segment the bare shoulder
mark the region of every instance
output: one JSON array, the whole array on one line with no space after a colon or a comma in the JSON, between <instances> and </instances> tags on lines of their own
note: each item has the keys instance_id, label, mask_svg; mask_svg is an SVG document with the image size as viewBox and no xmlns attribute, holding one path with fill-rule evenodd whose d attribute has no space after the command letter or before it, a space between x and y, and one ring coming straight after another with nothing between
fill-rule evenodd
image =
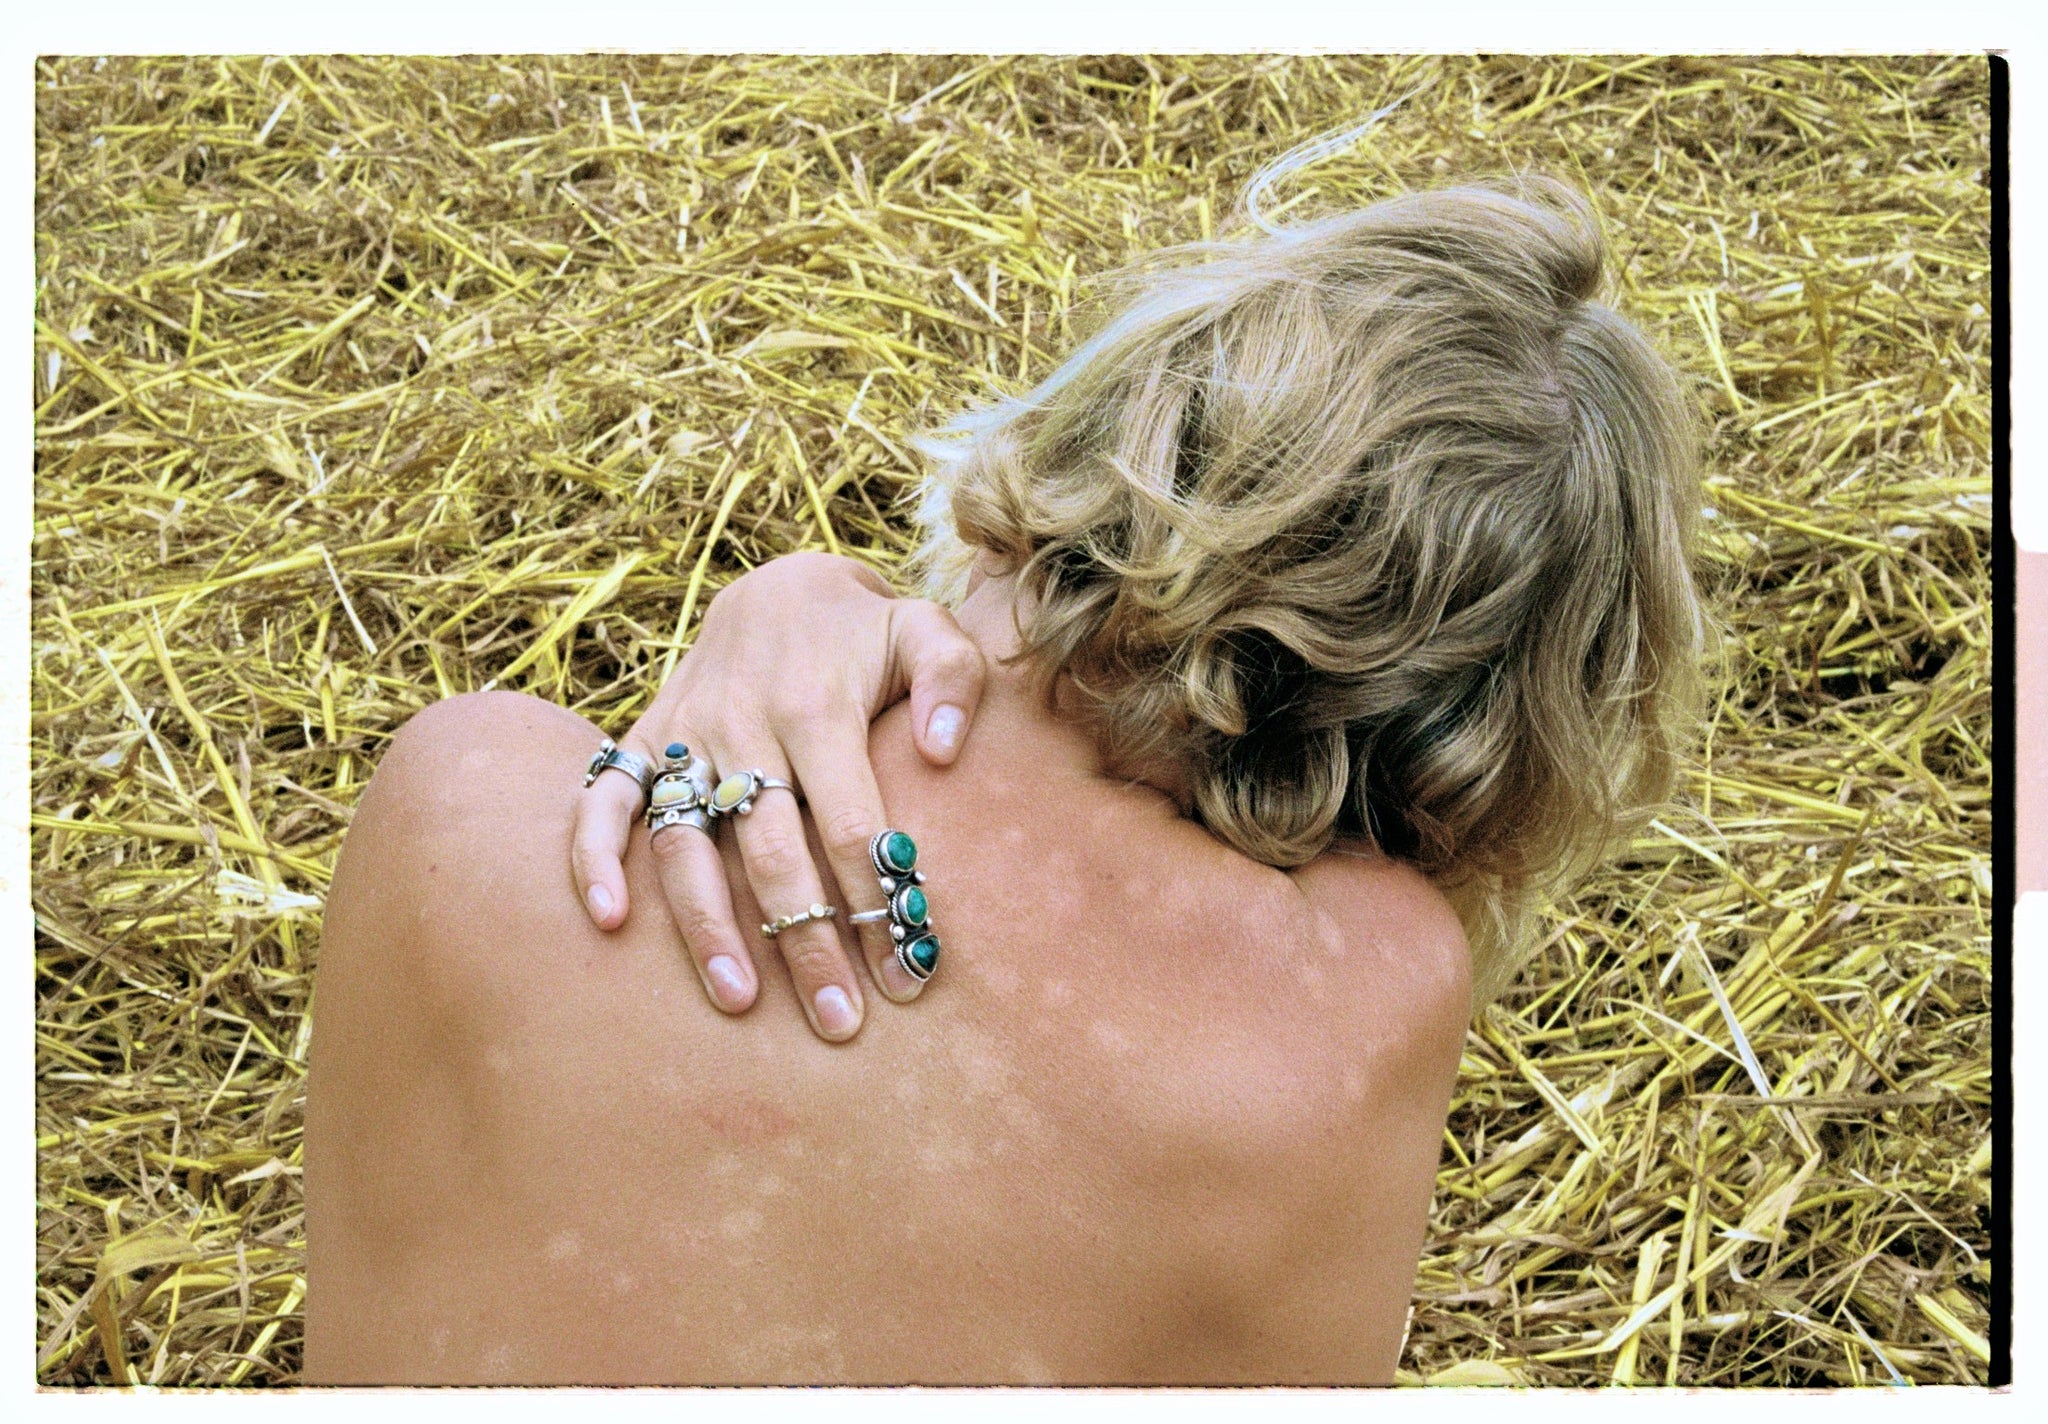
<instances>
[{"instance_id":1,"label":"bare shoulder","mask_svg":"<svg viewBox=\"0 0 2048 1424\"><path fill-rule=\"evenodd\" d=\"M1414 868L1369 852L1327 855L1287 875L1247 865L1241 880L1258 888L1258 913L1283 949L1265 955L1258 979L1240 980L1234 1004L1212 1003L1194 1046L1162 1053L1176 1079L1214 1107L1201 1132L1175 1142L1188 1173L1158 1198L1184 1214L1170 1281L1201 1308L1191 1319L1171 1315L1189 1358L1165 1357L1197 1376L1305 1383L1382 1383L1391 1380L1426 1224L1448 1106L1470 1012L1468 953L1460 922L1442 895Z\"/></svg>"},{"instance_id":2,"label":"bare shoulder","mask_svg":"<svg viewBox=\"0 0 2048 1424\"><path fill-rule=\"evenodd\" d=\"M325 910L306 1113L305 1193L310 1251L305 1373L314 1383L503 1382L512 1368L490 1356L541 1281L532 1256L503 1244L528 1239L555 1208L564 1181L587 1185L588 1177L532 1165L568 1159L592 1143L634 1142L618 1125L623 1109L668 1116L675 1090L650 1067L697 1013L710 1014L654 915L607 938L581 913L567 859L571 817L597 729L571 712L530 697L490 691L444 700L413 716L388 746L353 818Z\"/></svg>"},{"instance_id":3,"label":"bare shoulder","mask_svg":"<svg viewBox=\"0 0 2048 1424\"><path fill-rule=\"evenodd\" d=\"M1394 1034L1411 1046L1423 1042L1461 1044L1471 1013L1471 961L1465 931L1450 903L1429 879L1411 865L1381 853L1364 841L1340 841L1318 858L1287 873L1306 902L1318 936L1337 939L1359 951L1350 957L1360 974L1370 977L1375 1012L1367 1029Z\"/></svg>"}]
</instances>

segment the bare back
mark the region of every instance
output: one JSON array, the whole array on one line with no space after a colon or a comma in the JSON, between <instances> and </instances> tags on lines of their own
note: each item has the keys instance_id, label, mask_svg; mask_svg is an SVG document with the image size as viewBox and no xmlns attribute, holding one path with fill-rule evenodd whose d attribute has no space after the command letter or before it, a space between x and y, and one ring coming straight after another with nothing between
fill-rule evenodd
<instances>
[{"instance_id":1,"label":"bare back","mask_svg":"<svg viewBox=\"0 0 2048 1424\"><path fill-rule=\"evenodd\" d=\"M561 709L504 694L458 699L421 714L392 751L357 816L327 912L308 1116L308 1379L326 1382L1378 1382L1392 1377L1468 1002L1464 942L1446 905L1413 871L1375 856L1334 853L1289 876L1238 857L1153 792L1074 769L1070 732L1046 723L1017 688L993 685L958 765L936 772L914 756L900 707L875 723L872 756L892 819L916 837L946 955L915 1006L876 1005L851 1044L820 1043L764 946L761 1002L735 1020L708 1005L663 907L644 842L627 859L632 917L606 936L580 913L565 861L571 803L596 729ZM728 844L728 866L742 925L761 919Z\"/></svg>"}]
</instances>

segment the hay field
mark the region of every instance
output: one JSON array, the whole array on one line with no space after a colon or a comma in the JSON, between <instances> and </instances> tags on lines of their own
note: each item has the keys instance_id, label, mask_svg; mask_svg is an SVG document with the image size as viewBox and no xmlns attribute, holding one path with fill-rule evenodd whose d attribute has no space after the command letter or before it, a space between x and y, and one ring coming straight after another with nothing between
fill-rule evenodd
<instances>
[{"instance_id":1,"label":"hay field","mask_svg":"<svg viewBox=\"0 0 2048 1424\"><path fill-rule=\"evenodd\" d=\"M1451 1121L1402 1378L1440 1382L1888 1384L1983 1380L1988 1301L1990 893L1988 76L1983 59L599 58L50 60L36 66L36 447L31 712L38 1095L38 1377L46 1383L285 1384L297 1377L304 1292L299 1130L324 890L354 800L396 727L430 700L487 684L526 689L619 727L643 706L720 584L760 560L805 546L899 559L909 433L970 399L1046 372L1101 272L1141 249L1222 229L1246 176L1294 140L1415 92L1364 147L1295 183L1301 213L1451 178L1543 169L1589 187L1615 241L1622 303L1686 366L1713 434L1703 574L1725 625L1713 717L1676 806L1613 867L1556 910L1523 983L1473 1027Z\"/></svg>"}]
</instances>

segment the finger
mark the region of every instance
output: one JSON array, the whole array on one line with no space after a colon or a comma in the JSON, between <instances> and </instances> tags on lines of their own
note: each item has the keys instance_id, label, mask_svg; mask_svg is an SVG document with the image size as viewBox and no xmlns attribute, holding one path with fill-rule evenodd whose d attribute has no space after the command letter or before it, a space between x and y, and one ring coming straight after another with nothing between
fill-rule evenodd
<instances>
[{"instance_id":1,"label":"finger","mask_svg":"<svg viewBox=\"0 0 2048 1424\"><path fill-rule=\"evenodd\" d=\"M613 930L625 921L629 906L622 861L631 831L642 804L642 794L634 778L618 770L605 770L585 789L575 803L571 851L572 874L580 897L593 922L602 930Z\"/></svg>"},{"instance_id":2,"label":"finger","mask_svg":"<svg viewBox=\"0 0 2048 1424\"><path fill-rule=\"evenodd\" d=\"M653 831L650 846L666 902L706 991L716 1006L729 1013L741 1013L753 1004L758 994L758 973L746 940L739 930L722 859L713 836L684 823Z\"/></svg>"},{"instance_id":3,"label":"finger","mask_svg":"<svg viewBox=\"0 0 2048 1424\"><path fill-rule=\"evenodd\" d=\"M985 660L978 646L961 630L949 611L924 600L897 600L890 609L891 653L903 679L909 683L913 737L921 754L934 765L950 765L957 755L982 695L986 672Z\"/></svg>"},{"instance_id":4,"label":"finger","mask_svg":"<svg viewBox=\"0 0 2048 1424\"><path fill-rule=\"evenodd\" d=\"M742 934L714 834L677 824L650 834L649 846L668 910L713 1005L731 1014L745 1011L757 998L759 979L747 937ZM648 741L667 720L656 721L654 708L627 736L632 747L662 768L669 748L688 750L687 734L677 734L657 748Z\"/></svg>"},{"instance_id":5,"label":"finger","mask_svg":"<svg viewBox=\"0 0 2048 1424\"><path fill-rule=\"evenodd\" d=\"M802 814L792 792L773 789L760 791L748 813L729 816L748 878L765 920L798 913L813 905L830 903L807 845ZM856 976L834 921L822 918L785 929L773 941L784 961L807 1017L820 1037L836 1042L851 1038L862 1024L863 1000ZM727 760L719 768L728 776L744 768L765 768L768 775L787 781L788 775L774 770L777 761L764 757L753 760Z\"/></svg>"},{"instance_id":6,"label":"finger","mask_svg":"<svg viewBox=\"0 0 2048 1424\"><path fill-rule=\"evenodd\" d=\"M866 736L859 730L846 734L837 728L815 728L801 748L791 748L797 775L848 915L887 907L870 856L870 839L887 825L886 813L870 763ZM873 980L888 999L904 1003L916 997L924 985L904 970L896 955L887 919L852 926Z\"/></svg>"}]
</instances>

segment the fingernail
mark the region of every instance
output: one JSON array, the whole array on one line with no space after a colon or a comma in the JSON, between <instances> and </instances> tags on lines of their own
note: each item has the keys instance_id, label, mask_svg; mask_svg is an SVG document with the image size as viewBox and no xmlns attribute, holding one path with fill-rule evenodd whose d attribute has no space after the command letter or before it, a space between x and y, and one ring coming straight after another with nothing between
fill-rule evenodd
<instances>
[{"instance_id":1,"label":"fingernail","mask_svg":"<svg viewBox=\"0 0 2048 1424\"><path fill-rule=\"evenodd\" d=\"M748 986L744 975L737 961L727 955L715 955L706 962L705 971L712 984L714 995L723 1007L736 1010L744 1006L747 1000Z\"/></svg>"},{"instance_id":2,"label":"fingernail","mask_svg":"<svg viewBox=\"0 0 2048 1424\"><path fill-rule=\"evenodd\" d=\"M818 992L814 1000L816 1016L820 1029L829 1037L842 1037L850 1034L858 1027L858 1015L848 995L839 986L827 986Z\"/></svg>"},{"instance_id":3,"label":"fingernail","mask_svg":"<svg viewBox=\"0 0 2048 1424\"><path fill-rule=\"evenodd\" d=\"M965 724L965 712L953 704L942 704L934 710L927 724L927 737L934 749L942 753L951 754L957 750Z\"/></svg>"},{"instance_id":4,"label":"fingernail","mask_svg":"<svg viewBox=\"0 0 2048 1424\"><path fill-rule=\"evenodd\" d=\"M894 1002L907 1002L921 992L922 984L903 969L893 954L882 961L880 976L884 990Z\"/></svg>"},{"instance_id":5,"label":"fingernail","mask_svg":"<svg viewBox=\"0 0 2048 1424\"><path fill-rule=\"evenodd\" d=\"M614 907L614 900L608 889L603 884L593 884L589 889L587 898L592 914L600 921L608 919Z\"/></svg>"}]
</instances>

